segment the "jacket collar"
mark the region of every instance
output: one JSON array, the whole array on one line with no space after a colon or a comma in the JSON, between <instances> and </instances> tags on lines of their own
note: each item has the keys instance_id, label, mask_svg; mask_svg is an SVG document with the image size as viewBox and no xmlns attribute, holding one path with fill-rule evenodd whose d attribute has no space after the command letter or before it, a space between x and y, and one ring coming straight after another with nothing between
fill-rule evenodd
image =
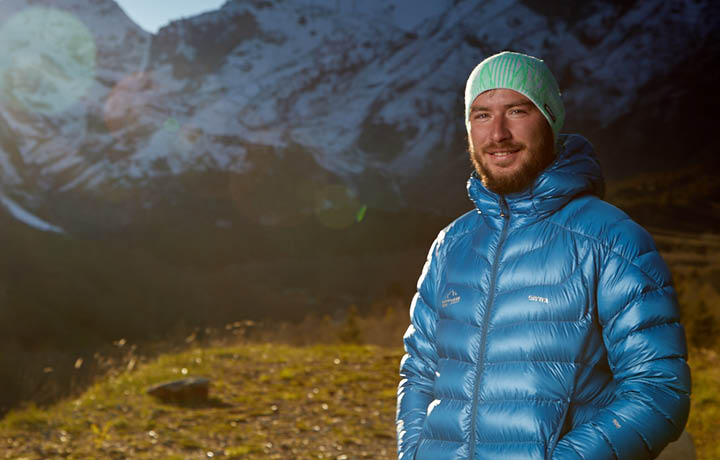
<instances>
[{"instance_id":1,"label":"jacket collar","mask_svg":"<svg viewBox=\"0 0 720 460\"><path fill-rule=\"evenodd\" d=\"M502 196L486 189L474 171L467 183L468 194L480 213L490 217L500 217L508 212L513 219L520 218L523 222L539 220L561 208L576 196L584 194L592 194L602 197L604 190L604 180L591 144L581 135L560 135L558 139L558 152L555 159L535 180L529 187L520 192Z\"/></svg>"}]
</instances>

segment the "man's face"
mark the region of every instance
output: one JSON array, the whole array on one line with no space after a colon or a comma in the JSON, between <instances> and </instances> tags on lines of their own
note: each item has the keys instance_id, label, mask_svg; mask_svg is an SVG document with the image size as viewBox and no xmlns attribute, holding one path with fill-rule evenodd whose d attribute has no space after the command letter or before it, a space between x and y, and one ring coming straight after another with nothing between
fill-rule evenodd
<instances>
[{"instance_id":1,"label":"man's face","mask_svg":"<svg viewBox=\"0 0 720 460\"><path fill-rule=\"evenodd\" d=\"M473 102L470 109L470 131L469 148L471 160L485 187L496 193L503 194L518 192L530 185L541 171L545 169L553 160L555 156L553 134L549 124L538 108L525 96L515 91L507 89L496 89L481 93Z\"/></svg>"}]
</instances>

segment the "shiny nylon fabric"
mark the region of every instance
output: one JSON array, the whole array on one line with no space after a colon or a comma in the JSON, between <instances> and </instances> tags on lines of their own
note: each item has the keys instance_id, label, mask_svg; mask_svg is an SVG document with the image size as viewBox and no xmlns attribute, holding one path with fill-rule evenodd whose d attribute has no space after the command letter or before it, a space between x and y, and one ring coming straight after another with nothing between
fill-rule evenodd
<instances>
[{"instance_id":1,"label":"shiny nylon fabric","mask_svg":"<svg viewBox=\"0 0 720 460\"><path fill-rule=\"evenodd\" d=\"M558 157L525 192L501 197L488 191L474 175L468 182L468 192L476 207L445 228L433 243L411 306L411 324L404 337L406 353L401 364L397 412L398 458L403 460L516 459L647 459L656 457L665 445L679 436L688 417L690 381L684 334L669 273L650 236L621 211L599 199L604 184L590 144L578 135L559 137Z\"/></svg>"}]
</instances>

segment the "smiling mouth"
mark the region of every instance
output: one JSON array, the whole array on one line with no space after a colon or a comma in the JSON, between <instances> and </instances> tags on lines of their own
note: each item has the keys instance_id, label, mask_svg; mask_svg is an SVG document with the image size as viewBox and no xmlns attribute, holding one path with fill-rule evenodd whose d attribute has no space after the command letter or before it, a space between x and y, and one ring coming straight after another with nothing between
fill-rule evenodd
<instances>
[{"instance_id":1,"label":"smiling mouth","mask_svg":"<svg viewBox=\"0 0 720 460\"><path fill-rule=\"evenodd\" d=\"M518 149L510 150L497 151L493 151L485 152L488 154L495 157L503 157L516 153L520 151L519 147Z\"/></svg>"}]
</instances>

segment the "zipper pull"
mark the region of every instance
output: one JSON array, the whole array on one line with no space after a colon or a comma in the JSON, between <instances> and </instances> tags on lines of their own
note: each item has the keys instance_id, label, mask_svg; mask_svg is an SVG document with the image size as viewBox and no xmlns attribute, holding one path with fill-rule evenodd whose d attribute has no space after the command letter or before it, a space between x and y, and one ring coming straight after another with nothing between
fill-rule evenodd
<instances>
[{"instance_id":1,"label":"zipper pull","mask_svg":"<svg viewBox=\"0 0 720 460\"><path fill-rule=\"evenodd\" d=\"M509 211L507 203L504 196L501 195L500 200L500 210L501 208L500 216L503 218L509 218Z\"/></svg>"}]
</instances>

